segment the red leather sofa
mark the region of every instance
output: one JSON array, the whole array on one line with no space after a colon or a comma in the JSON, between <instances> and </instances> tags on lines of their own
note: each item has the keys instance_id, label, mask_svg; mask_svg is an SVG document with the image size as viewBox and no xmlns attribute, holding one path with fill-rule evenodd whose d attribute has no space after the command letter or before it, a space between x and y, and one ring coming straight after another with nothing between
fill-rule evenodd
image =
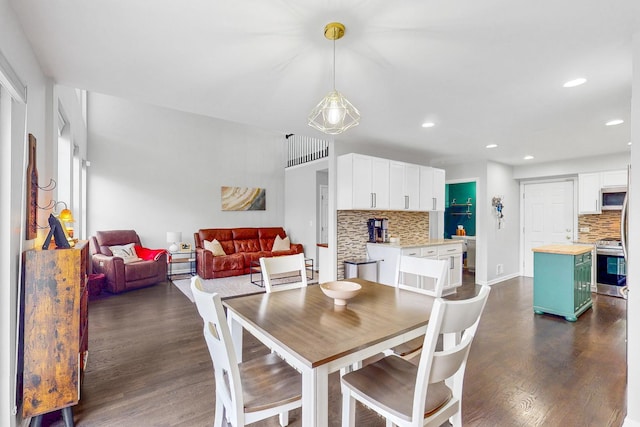
<instances>
[{"instance_id":1,"label":"red leather sofa","mask_svg":"<svg viewBox=\"0 0 640 427\"><path fill-rule=\"evenodd\" d=\"M223 228L201 229L194 234L194 238L196 254L196 269L199 276L204 279L227 277L246 274L250 272L251 261L256 261L263 257L267 257L303 253L303 245L291 243L289 251L282 251L272 252L272 248L277 235L282 239L287 237L283 227L263 227L261 228ZM214 256L212 252L204 249L204 240L211 241L215 239L219 241L226 255Z\"/></svg>"}]
</instances>

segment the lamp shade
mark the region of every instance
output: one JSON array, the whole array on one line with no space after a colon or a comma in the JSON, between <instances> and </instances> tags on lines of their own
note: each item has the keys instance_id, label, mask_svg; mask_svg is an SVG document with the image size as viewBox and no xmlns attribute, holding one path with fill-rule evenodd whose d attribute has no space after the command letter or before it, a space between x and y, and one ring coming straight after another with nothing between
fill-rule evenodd
<instances>
[{"instance_id":1,"label":"lamp shade","mask_svg":"<svg viewBox=\"0 0 640 427\"><path fill-rule=\"evenodd\" d=\"M177 243L182 241L182 237L181 232L167 232L166 235L166 241L170 243L172 243L169 248L170 252L174 252L178 251L178 247Z\"/></svg>"}]
</instances>

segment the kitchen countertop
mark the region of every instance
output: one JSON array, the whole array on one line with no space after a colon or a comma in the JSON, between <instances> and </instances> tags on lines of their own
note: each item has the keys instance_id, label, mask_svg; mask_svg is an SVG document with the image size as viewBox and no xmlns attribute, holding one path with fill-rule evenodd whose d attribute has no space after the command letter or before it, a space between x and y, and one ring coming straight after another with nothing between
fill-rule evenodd
<instances>
[{"instance_id":1,"label":"kitchen countertop","mask_svg":"<svg viewBox=\"0 0 640 427\"><path fill-rule=\"evenodd\" d=\"M411 241L405 242L401 241L398 243L373 243L369 242L368 244L384 247L396 248L401 249L419 247L432 246L436 246L450 244L462 244L463 242L459 240L447 239L427 239L429 240L417 241Z\"/></svg>"},{"instance_id":2,"label":"kitchen countertop","mask_svg":"<svg viewBox=\"0 0 640 427\"><path fill-rule=\"evenodd\" d=\"M578 255L589 252L593 250L593 245L583 245L577 244L573 245L569 244L565 245L559 244L551 244L553 245L548 245L532 248L532 252L539 252L555 254L570 255Z\"/></svg>"}]
</instances>

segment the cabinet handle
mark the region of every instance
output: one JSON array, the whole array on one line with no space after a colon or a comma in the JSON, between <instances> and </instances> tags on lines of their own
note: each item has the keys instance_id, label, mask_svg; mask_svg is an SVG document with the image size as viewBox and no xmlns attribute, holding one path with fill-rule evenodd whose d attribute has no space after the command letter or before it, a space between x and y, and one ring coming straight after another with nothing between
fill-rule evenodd
<instances>
[{"instance_id":1,"label":"cabinet handle","mask_svg":"<svg viewBox=\"0 0 640 427\"><path fill-rule=\"evenodd\" d=\"M405 200L405 209L408 209L409 207L409 196L404 196Z\"/></svg>"},{"instance_id":2,"label":"cabinet handle","mask_svg":"<svg viewBox=\"0 0 640 427\"><path fill-rule=\"evenodd\" d=\"M372 193L374 192L370 193L370 207L373 208L374 206L374 193Z\"/></svg>"},{"instance_id":3,"label":"cabinet handle","mask_svg":"<svg viewBox=\"0 0 640 427\"><path fill-rule=\"evenodd\" d=\"M433 209L431 209L435 211L436 209L436 198L434 198L436 197L432 198L433 205Z\"/></svg>"},{"instance_id":4,"label":"cabinet handle","mask_svg":"<svg viewBox=\"0 0 640 427\"><path fill-rule=\"evenodd\" d=\"M450 270L453 270L454 268L454 258L452 255L450 258Z\"/></svg>"},{"instance_id":5,"label":"cabinet handle","mask_svg":"<svg viewBox=\"0 0 640 427\"><path fill-rule=\"evenodd\" d=\"M377 207L377 193L373 193L374 201L374 207Z\"/></svg>"}]
</instances>

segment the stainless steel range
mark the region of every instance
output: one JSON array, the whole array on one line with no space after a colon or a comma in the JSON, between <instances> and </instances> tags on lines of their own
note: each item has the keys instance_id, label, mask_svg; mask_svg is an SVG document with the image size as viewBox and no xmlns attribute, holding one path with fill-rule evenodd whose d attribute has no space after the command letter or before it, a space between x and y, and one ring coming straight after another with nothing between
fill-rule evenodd
<instances>
[{"instance_id":1,"label":"stainless steel range","mask_svg":"<svg viewBox=\"0 0 640 427\"><path fill-rule=\"evenodd\" d=\"M623 297L623 289L626 285L626 265L622 243L619 239L612 238L600 240L596 242L596 281L597 293L619 297Z\"/></svg>"}]
</instances>

